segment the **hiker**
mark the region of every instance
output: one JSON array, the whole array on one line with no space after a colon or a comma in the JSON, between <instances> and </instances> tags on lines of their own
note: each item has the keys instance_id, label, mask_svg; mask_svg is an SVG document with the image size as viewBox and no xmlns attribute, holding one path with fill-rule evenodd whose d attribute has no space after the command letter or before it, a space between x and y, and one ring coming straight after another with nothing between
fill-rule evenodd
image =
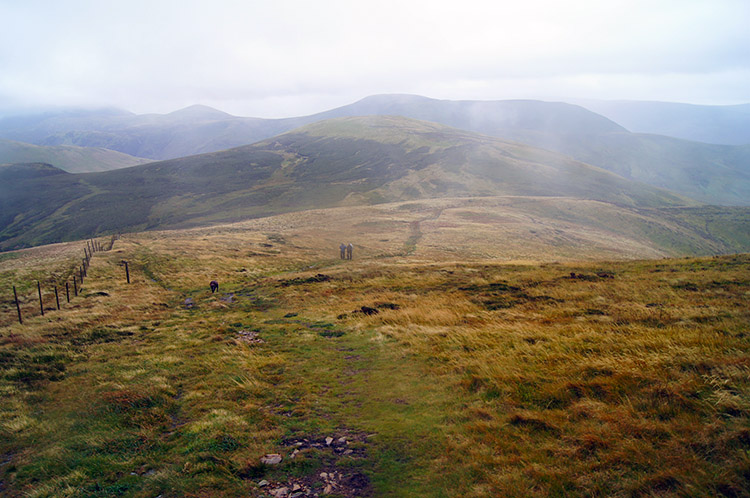
<instances>
[{"instance_id":1,"label":"hiker","mask_svg":"<svg viewBox=\"0 0 750 498\"><path fill-rule=\"evenodd\" d=\"M219 284L216 280L212 280L209 285L210 285L211 292L213 293L218 290L219 286Z\"/></svg>"},{"instance_id":2,"label":"hiker","mask_svg":"<svg viewBox=\"0 0 750 498\"><path fill-rule=\"evenodd\" d=\"M340 259L346 259L347 248L345 244L343 243L341 243L340 248Z\"/></svg>"},{"instance_id":3,"label":"hiker","mask_svg":"<svg viewBox=\"0 0 750 498\"><path fill-rule=\"evenodd\" d=\"M346 248L346 258L349 260L351 260L353 256L353 246L350 242Z\"/></svg>"}]
</instances>

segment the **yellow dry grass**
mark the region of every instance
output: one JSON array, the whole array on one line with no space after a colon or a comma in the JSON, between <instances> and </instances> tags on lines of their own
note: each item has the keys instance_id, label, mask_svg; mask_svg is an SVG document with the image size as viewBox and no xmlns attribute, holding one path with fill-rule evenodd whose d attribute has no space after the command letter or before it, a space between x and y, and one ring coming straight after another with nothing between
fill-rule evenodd
<instances>
[{"instance_id":1,"label":"yellow dry grass","mask_svg":"<svg viewBox=\"0 0 750 498\"><path fill-rule=\"evenodd\" d=\"M23 327L8 320L0 332L2 438L0 479L8 496L95 496L173 496L267 496L256 485L262 475L279 485L319 474L333 464L311 451L273 471L256 466L260 454L287 451L282 438L336 433L373 435L364 458L339 461L336 468L365 473L375 496L741 496L747 495L750 405L750 311L750 259L746 255L677 259L632 259L662 256L661 251L630 238L610 239L607 232L569 226L562 235L544 215L525 220L513 207L524 199L451 200L313 211L209 228L124 235L112 251L95 255L82 296L60 311L29 317ZM68 264L82 243L37 249L0 261L2 283ZM354 262L337 258L341 241L355 243ZM265 341L249 343L240 333L251 330ZM122 260L130 262L132 284L126 284ZM222 284L217 295L207 289L212 278ZM568 201L549 200L556 210Z\"/></svg>"}]
</instances>

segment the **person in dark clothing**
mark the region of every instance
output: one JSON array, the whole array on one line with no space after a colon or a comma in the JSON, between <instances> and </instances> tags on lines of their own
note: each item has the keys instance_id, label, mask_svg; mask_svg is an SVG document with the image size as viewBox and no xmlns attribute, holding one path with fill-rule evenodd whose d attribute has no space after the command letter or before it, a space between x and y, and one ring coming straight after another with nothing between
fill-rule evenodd
<instances>
[{"instance_id":1,"label":"person in dark clothing","mask_svg":"<svg viewBox=\"0 0 750 498\"><path fill-rule=\"evenodd\" d=\"M343 243L341 243L340 248L340 259L346 259L347 249L346 245Z\"/></svg>"},{"instance_id":2,"label":"person in dark clothing","mask_svg":"<svg viewBox=\"0 0 750 498\"><path fill-rule=\"evenodd\" d=\"M219 287L219 283L215 280L211 281L209 285L210 285L211 292L213 293L217 291Z\"/></svg>"},{"instance_id":3,"label":"person in dark clothing","mask_svg":"<svg viewBox=\"0 0 750 498\"><path fill-rule=\"evenodd\" d=\"M349 243L346 248L346 256L348 260L351 260L353 257L353 245L350 243Z\"/></svg>"}]
</instances>

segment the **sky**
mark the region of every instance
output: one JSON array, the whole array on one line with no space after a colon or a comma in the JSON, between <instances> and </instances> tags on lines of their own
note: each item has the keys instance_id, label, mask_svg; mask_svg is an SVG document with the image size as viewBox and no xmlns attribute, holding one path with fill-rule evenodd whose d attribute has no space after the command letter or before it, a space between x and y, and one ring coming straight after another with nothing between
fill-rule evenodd
<instances>
[{"instance_id":1,"label":"sky","mask_svg":"<svg viewBox=\"0 0 750 498\"><path fill-rule=\"evenodd\" d=\"M298 0L175 0L0 0L0 115L48 107L117 107L137 113L168 113L193 104L207 105L235 115L271 118L306 115L344 105L373 94L404 93L451 100L536 99L558 101L583 99L654 100L717 105L750 103L750 0L526 0L522 1Z\"/></svg>"}]
</instances>

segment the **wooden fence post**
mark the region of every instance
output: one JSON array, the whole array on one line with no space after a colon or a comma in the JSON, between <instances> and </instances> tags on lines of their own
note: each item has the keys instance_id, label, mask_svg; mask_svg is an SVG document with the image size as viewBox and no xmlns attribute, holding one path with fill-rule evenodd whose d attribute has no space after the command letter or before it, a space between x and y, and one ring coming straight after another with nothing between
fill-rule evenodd
<instances>
[{"instance_id":1,"label":"wooden fence post","mask_svg":"<svg viewBox=\"0 0 750 498\"><path fill-rule=\"evenodd\" d=\"M39 281L37 281L38 287L38 292L40 304L41 315L44 316L44 311L42 298L41 287Z\"/></svg>"},{"instance_id":2,"label":"wooden fence post","mask_svg":"<svg viewBox=\"0 0 750 498\"><path fill-rule=\"evenodd\" d=\"M14 298L17 309L18 315L19 324L23 324L21 312L19 303L15 286L13 286Z\"/></svg>"},{"instance_id":3,"label":"wooden fence post","mask_svg":"<svg viewBox=\"0 0 750 498\"><path fill-rule=\"evenodd\" d=\"M73 275L74 292L74 296L77 296L78 294L78 290L77 286L76 277L77 276Z\"/></svg>"},{"instance_id":4,"label":"wooden fence post","mask_svg":"<svg viewBox=\"0 0 750 498\"><path fill-rule=\"evenodd\" d=\"M128 263L129 262L125 261L126 277L128 285L130 282L129 272Z\"/></svg>"},{"instance_id":5,"label":"wooden fence post","mask_svg":"<svg viewBox=\"0 0 750 498\"><path fill-rule=\"evenodd\" d=\"M69 304L70 302L69 285L67 281L66 281L65 285L66 289L66 299Z\"/></svg>"},{"instance_id":6,"label":"wooden fence post","mask_svg":"<svg viewBox=\"0 0 750 498\"><path fill-rule=\"evenodd\" d=\"M54 287L55 296L56 300L57 310L59 310L61 309L59 299L58 290L56 284Z\"/></svg>"}]
</instances>

